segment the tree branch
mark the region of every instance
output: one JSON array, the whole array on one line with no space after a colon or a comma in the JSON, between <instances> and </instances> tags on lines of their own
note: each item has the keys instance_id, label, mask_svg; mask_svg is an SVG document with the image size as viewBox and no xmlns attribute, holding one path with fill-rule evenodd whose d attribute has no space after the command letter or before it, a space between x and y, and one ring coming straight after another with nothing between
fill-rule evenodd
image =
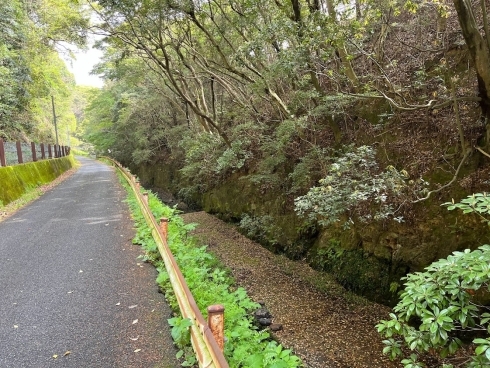
<instances>
[{"instance_id":1,"label":"tree branch","mask_svg":"<svg viewBox=\"0 0 490 368\"><path fill-rule=\"evenodd\" d=\"M428 192L426 196L424 197L411 202L412 203L416 203L429 199L430 195L439 192L453 184L456 180L460 170L464 162L465 162L469 155L472 151L471 149L468 149L462 159L458 166L454 175L450 182L435 190Z\"/></svg>"}]
</instances>

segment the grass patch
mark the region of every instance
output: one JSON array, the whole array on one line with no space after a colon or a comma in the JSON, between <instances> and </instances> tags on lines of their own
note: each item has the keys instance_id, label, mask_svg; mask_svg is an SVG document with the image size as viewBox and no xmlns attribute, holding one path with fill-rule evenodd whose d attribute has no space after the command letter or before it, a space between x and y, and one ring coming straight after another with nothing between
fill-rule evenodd
<instances>
[{"instance_id":1,"label":"grass patch","mask_svg":"<svg viewBox=\"0 0 490 368\"><path fill-rule=\"evenodd\" d=\"M0 202L0 221L1 221L15 212L26 205L40 197L44 192L39 188L34 188L29 190L16 200L6 205Z\"/></svg>"},{"instance_id":2,"label":"grass patch","mask_svg":"<svg viewBox=\"0 0 490 368\"><path fill-rule=\"evenodd\" d=\"M169 217L169 246L204 317L207 318L207 306L221 303L225 308L225 334L226 340L224 354L231 368L293 368L302 366L301 360L275 341L271 340L270 335L267 331L259 331L253 323L251 313L260 306L251 300L244 289L236 286L229 273L214 256L207 252L206 246L199 244L197 240L189 235L196 225L191 223L186 225L176 209L163 205L154 194L149 192L149 205L156 218ZM157 280L175 314L169 321L172 328L172 335L179 350L178 357L183 360L182 366L196 366L196 360L190 345L189 330L189 321L181 317L175 297L171 287L168 275L158 253L158 249L153 239L134 195L125 180L120 179L128 193L128 202L137 230L133 243L141 245L145 252L145 260L152 262L159 272Z\"/></svg>"}]
</instances>

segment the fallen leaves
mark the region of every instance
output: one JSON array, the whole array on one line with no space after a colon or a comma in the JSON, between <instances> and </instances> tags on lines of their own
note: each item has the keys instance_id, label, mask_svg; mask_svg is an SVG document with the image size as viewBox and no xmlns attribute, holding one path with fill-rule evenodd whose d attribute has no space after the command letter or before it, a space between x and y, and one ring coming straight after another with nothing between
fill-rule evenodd
<instances>
[{"instance_id":1,"label":"fallen leaves","mask_svg":"<svg viewBox=\"0 0 490 368\"><path fill-rule=\"evenodd\" d=\"M71 354L71 351L67 351L61 356L64 357L65 357ZM54 359L56 359L60 356L57 354L53 354L52 357Z\"/></svg>"},{"instance_id":2,"label":"fallen leaves","mask_svg":"<svg viewBox=\"0 0 490 368\"><path fill-rule=\"evenodd\" d=\"M275 337L285 346L294 348L296 354L302 357L307 366L313 368L336 367L364 368L379 367L387 368L397 366L383 355L381 340L374 328L375 321L387 314L389 308L365 301L361 304L333 281L326 285L328 292L318 291L312 286L325 276L311 269L306 263L285 260L283 256L275 256L264 248L237 233L234 228L203 212L183 215L185 222L202 224L193 234L212 246L212 251L218 259L230 268L239 285L246 288L256 300L263 300L273 313L276 320L283 324L284 330L276 333ZM273 288L262 280L274 280Z\"/></svg>"}]
</instances>

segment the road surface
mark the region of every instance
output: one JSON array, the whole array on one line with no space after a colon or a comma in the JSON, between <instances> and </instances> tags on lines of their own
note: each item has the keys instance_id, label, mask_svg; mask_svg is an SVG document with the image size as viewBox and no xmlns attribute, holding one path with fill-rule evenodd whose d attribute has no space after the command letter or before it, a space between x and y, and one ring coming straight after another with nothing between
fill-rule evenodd
<instances>
[{"instance_id":1,"label":"road surface","mask_svg":"<svg viewBox=\"0 0 490 368\"><path fill-rule=\"evenodd\" d=\"M0 224L0 368L35 367L147 367L170 368L178 367L167 321L172 313L155 283L156 272L152 265L141 262L137 257L143 252L130 242L134 235L133 224L125 202L125 192L119 183L113 168L93 160L80 158L82 165L78 171L59 185Z\"/></svg>"}]
</instances>

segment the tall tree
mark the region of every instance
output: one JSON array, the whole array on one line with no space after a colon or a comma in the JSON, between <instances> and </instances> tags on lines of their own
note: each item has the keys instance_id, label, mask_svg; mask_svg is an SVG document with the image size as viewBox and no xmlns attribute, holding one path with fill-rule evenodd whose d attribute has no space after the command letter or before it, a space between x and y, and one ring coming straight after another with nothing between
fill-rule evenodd
<instances>
[{"instance_id":1,"label":"tall tree","mask_svg":"<svg viewBox=\"0 0 490 368\"><path fill-rule=\"evenodd\" d=\"M484 33L480 33L480 27L477 22L475 15L475 10L472 3L468 0L454 0L454 5L457 12L459 21L469 52L474 64L478 82L479 96L481 100L480 104L484 118L486 119L487 127L490 133L490 124L487 123L490 116L490 36L488 33L488 24L485 0L480 0L482 8L481 14L484 23L483 26ZM490 144L487 140L487 145Z\"/></svg>"}]
</instances>

